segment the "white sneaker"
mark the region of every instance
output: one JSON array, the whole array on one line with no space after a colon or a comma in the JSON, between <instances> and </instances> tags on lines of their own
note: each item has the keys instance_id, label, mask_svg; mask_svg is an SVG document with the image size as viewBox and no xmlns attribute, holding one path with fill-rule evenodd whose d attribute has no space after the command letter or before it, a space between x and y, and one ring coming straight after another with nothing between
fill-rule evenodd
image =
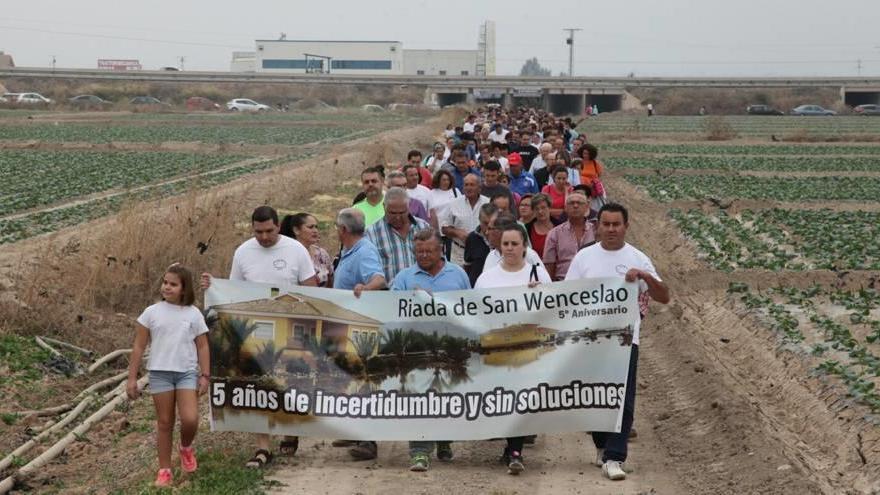
<instances>
[{"instance_id":1,"label":"white sneaker","mask_svg":"<svg viewBox=\"0 0 880 495\"><path fill-rule=\"evenodd\" d=\"M603 464L602 469L603 473L608 479L616 481L619 480L623 480L626 478L626 474L622 467L622 463L618 461L611 461L609 460Z\"/></svg>"},{"instance_id":2,"label":"white sneaker","mask_svg":"<svg viewBox=\"0 0 880 495\"><path fill-rule=\"evenodd\" d=\"M604 464L603 455L604 457L604 449L597 449L596 457L594 463L597 467L602 467Z\"/></svg>"}]
</instances>

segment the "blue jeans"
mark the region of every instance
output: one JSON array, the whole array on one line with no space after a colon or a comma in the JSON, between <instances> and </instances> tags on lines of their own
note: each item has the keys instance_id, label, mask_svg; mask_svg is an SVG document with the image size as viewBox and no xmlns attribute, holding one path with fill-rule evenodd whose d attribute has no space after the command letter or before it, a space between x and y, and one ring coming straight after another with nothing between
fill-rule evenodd
<instances>
[{"instance_id":1,"label":"blue jeans","mask_svg":"<svg viewBox=\"0 0 880 495\"><path fill-rule=\"evenodd\" d=\"M632 427L634 415L638 353L638 345L632 345L623 411L622 425L620 433L606 432L592 432L592 438L597 449L604 449L603 461L616 461L625 462L628 454L628 439Z\"/></svg>"},{"instance_id":2,"label":"blue jeans","mask_svg":"<svg viewBox=\"0 0 880 495\"><path fill-rule=\"evenodd\" d=\"M181 372L173 371L151 370L149 373L149 386L151 394L157 394L181 389L194 390L198 390L198 384L199 372L195 370Z\"/></svg>"}]
</instances>

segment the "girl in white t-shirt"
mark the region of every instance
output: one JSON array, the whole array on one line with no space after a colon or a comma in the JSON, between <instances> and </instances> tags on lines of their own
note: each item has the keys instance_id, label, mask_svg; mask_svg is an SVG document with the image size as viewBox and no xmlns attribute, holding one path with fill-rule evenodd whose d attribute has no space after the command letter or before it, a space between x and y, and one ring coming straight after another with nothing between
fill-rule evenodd
<instances>
[{"instance_id":1,"label":"girl in white t-shirt","mask_svg":"<svg viewBox=\"0 0 880 495\"><path fill-rule=\"evenodd\" d=\"M475 289L524 286L533 287L541 283L551 283L551 278L545 268L539 264L530 264L526 262L526 241L525 232L516 224L510 224L503 227L500 242L500 248L502 257L501 262L481 274L474 285ZM507 445L504 450L503 457L508 466L508 474L516 475L524 470L522 453L525 437L512 437L507 439Z\"/></svg>"},{"instance_id":2,"label":"girl in white t-shirt","mask_svg":"<svg viewBox=\"0 0 880 495\"><path fill-rule=\"evenodd\" d=\"M151 350L147 366L150 388L157 416L157 443L159 462L159 469L155 483L156 487L167 487L173 484L171 465L172 437L175 420L175 408L179 413L181 426L179 451L181 467L184 472L194 472L198 466L192 444L196 434L198 423L198 395L207 392L209 386L210 366L206 323L200 310L193 305L195 300L192 275L189 270L178 264L173 264L164 273L161 285L162 301L147 307L138 318L127 384L127 394L132 400L138 397L137 377L146 345L151 343Z\"/></svg>"}]
</instances>

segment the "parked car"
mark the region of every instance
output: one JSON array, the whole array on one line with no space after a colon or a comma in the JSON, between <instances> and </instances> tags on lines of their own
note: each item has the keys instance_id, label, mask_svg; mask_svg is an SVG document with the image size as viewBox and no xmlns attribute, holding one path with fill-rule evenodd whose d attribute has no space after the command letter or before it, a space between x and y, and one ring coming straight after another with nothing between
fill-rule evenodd
<instances>
[{"instance_id":1,"label":"parked car","mask_svg":"<svg viewBox=\"0 0 880 495\"><path fill-rule=\"evenodd\" d=\"M160 70L165 71L180 71L180 69L176 67L170 66L167 66L160 68Z\"/></svg>"},{"instance_id":2,"label":"parked car","mask_svg":"<svg viewBox=\"0 0 880 495\"><path fill-rule=\"evenodd\" d=\"M791 112L792 115L801 116L831 116L836 115L836 112L829 110L817 105L802 105L793 109Z\"/></svg>"},{"instance_id":3,"label":"parked car","mask_svg":"<svg viewBox=\"0 0 880 495\"><path fill-rule=\"evenodd\" d=\"M26 104L30 105L35 104L41 104L46 105L52 103L51 99L45 97L38 93L5 93L3 96L8 103L21 104Z\"/></svg>"},{"instance_id":4,"label":"parked car","mask_svg":"<svg viewBox=\"0 0 880 495\"><path fill-rule=\"evenodd\" d=\"M187 99L185 103L186 109L189 111L197 111L201 110L204 111L217 110L221 109L221 106L213 101L204 97L194 96Z\"/></svg>"},{"instance_id":5,"label":"parked car","mask_svg":"<svg viewBox=\"0 0 880 495\"><path fill-rule=\"evenodd\" d=\"M169 106L169 104L165 103L154 97L148 96L139 96L132 98L129 102L130 105L160 105Z\"/></svg>"},{"instance_id":6,"label":"parked car","mask_svg":"<svg viewBox=\"0 0 880 495\"><path fill-rule=\"evenodd\" d=\"M265 104L261 104L249 99L239 98L241 99L233 99L226 103L227 109L231 111L268 111L272 109Z\"/></svg>"},{"instance_id":7,"label":"parked car","mask_svg":"<svg viewBox=\"0 0 880 495\"><path fill-rule=\"evenodd\" d=\"M868 116L873 115L880 115L880 105L874 104L865 104L856 106L853 110L856 114Z\"/></svg>"},{"instance_id":8,"label":"parked car","mask_svg":"<svg viewBox=\"0 0 880 495\"><path fill-rule=\"evenodd\" d=\"M72 97L68 101L70 104L78 107L91 108L98 108L112 105L112 102L103 99L94 95L80 95Z\"/></svg>"},{"instance_id":9,"label":"parked car","mask_svg":"<svg viewBox=\"0 0 880 495\"><path fill-rule=\"evenodd\" d=\"M747 113L751 115L776 115L781 116L785 113L768 105L758 104L754 105L749 105L747 108Z\"/></svg>"}]
</instances>

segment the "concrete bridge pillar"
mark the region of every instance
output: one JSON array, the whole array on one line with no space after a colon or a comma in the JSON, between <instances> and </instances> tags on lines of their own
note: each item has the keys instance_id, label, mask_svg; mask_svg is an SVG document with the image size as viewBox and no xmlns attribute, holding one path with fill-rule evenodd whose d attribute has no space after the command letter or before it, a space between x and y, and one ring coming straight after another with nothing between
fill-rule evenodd
<instances>
[{"instance_id":1,"label":"concrete bridge pillar","mask_svg":"<svg viewBox=\"0 0 880 495\"><path fill-rule=\"evenodd\" d=\"M514 106L514 101L513 94L508 90L503 94L502 99L502 104L503 108L508 109L513 109L515 105Z\"/></svg>"}]
</instances>

